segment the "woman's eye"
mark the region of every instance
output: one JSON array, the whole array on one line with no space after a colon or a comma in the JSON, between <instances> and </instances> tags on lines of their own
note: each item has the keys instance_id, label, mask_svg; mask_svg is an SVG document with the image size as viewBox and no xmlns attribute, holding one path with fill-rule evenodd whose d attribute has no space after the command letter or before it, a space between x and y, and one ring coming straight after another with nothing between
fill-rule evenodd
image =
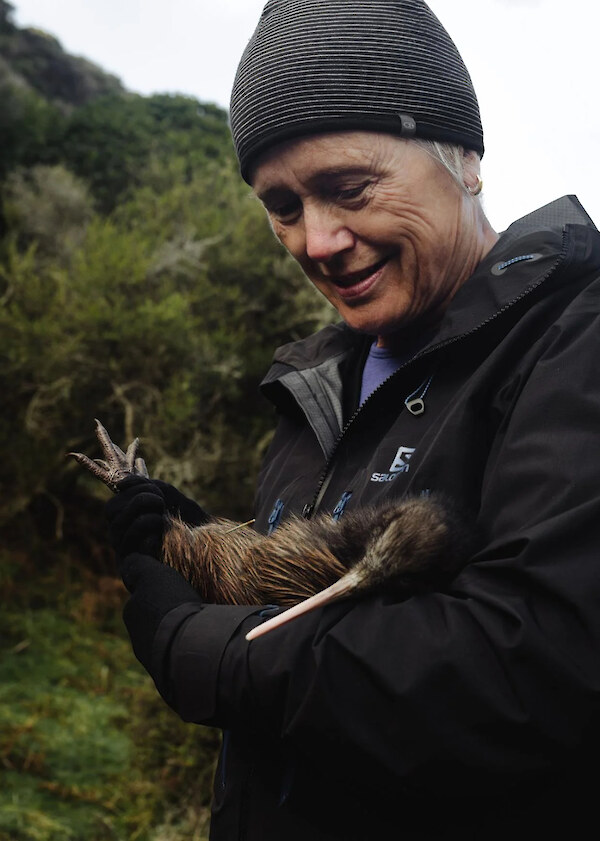
<instances>
[{"instance_id":1,"label":"woman's eye","mask_svg":"<svg viewBox=\"0 0 600 841\"><path fill-rule=\"evenodd\" d=\"M356 185L347 187L343 189L339 189L336 193L336 200L341 201L351 201L354 199L363 198L366 190L371 182L367 181Z\"/></svg>"},{"instance_id":2,"label":"woman's eye","mask_svg":"<svg viewBox=\"0 0 600 841\"><path fill-rule=\"evenodd\" d=\"M267 207L268 213L279 221L283 222L292 220L299 212L299 203L294 201L278 205L274 205Z\"/></svg>"}]
</instances>

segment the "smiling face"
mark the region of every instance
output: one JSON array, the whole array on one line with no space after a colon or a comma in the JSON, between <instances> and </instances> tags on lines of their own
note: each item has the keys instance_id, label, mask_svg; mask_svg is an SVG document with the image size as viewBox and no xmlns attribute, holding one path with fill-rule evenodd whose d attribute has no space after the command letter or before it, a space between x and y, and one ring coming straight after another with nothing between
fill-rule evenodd
<instances>
[{"instance_id":1,"label":"smiling face","mask_svg":"<svg viewBox=\"0 0 600 841\"><path fill-rule=\"evenodd\" d=\"M317 135L288 142L273 148L260 159L253 172L252 187L265 206L276 235L301 266L308 277L337 310L344 321L355 330L378 336L380 345L391 345L397 332L407 326L428 326L438 321L449 301L497 239L475 200L460 187L446 170L418 145L387 134L367 132L346 132ZM468 186L475 186L478 160L474 154L465 156L465 179Z\"/></svg>"}]
</instances>

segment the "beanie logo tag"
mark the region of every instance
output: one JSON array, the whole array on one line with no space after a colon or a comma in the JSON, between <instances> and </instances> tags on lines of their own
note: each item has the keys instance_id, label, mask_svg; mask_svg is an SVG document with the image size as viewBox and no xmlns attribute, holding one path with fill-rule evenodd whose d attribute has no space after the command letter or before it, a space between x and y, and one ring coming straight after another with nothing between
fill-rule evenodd
<instances>
[{"instance_id":1,"label":"beanie logo tag","mask_svg":"<svg viewBox=\"0 0 600 841\"><path fill-rule=\"evenodd\" d=\"M414 118L410 115L400 113L399 116L401 128L401 135L411 137L415 135L417 127Z\"/></svg>"}]
</instances>

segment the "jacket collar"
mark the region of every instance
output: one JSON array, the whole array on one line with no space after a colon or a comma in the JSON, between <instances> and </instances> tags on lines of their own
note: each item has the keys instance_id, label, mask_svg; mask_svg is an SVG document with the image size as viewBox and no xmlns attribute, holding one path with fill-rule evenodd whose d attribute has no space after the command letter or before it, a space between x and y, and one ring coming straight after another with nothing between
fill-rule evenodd
<instances>
[{"instance_id":1,"label":"jacket collar","mask_svg":"<svg viewBox=\"0 0 600 841\"><path fill-rule=\"evenodd\" d=\"M580 264L580 271L586 271L586 265L600 267L598 232L593 222L575 196L565 196L514 222L500 237L497 243L480 264L474 273L458 291L448 309L437 333L430 344L437 345L471 332L489 321L536 288L568 257ZM591 251L597 252L593 258Z\"/></svg>"}]
</instances>

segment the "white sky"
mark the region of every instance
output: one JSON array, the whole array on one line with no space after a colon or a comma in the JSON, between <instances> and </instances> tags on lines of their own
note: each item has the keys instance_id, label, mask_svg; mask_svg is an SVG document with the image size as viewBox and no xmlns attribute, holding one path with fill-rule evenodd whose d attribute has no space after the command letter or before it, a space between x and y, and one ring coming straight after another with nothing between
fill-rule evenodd
<instances>
[{"instance_id":1,"label":"white sky","mask_svg":"<svg viewBox=\"0 0 600 841\"><path fill-rule=\"evenodd\" d=\"M600 16L595 0L430 0L429 4L453 37L471 73L480 103L487 150L482 165L486 208L492 224L500 231L514 219L563 194L575 193L600 226L600 168L597 162L600 145L599 68L598 24ZM182 92L226 107L236 65L266 0L11 0L16 7L16 22L21 26L37 26L55 35L68 51L88 58L120 77L126 87L139 93Z\"/></svg>"}]
</instances>

